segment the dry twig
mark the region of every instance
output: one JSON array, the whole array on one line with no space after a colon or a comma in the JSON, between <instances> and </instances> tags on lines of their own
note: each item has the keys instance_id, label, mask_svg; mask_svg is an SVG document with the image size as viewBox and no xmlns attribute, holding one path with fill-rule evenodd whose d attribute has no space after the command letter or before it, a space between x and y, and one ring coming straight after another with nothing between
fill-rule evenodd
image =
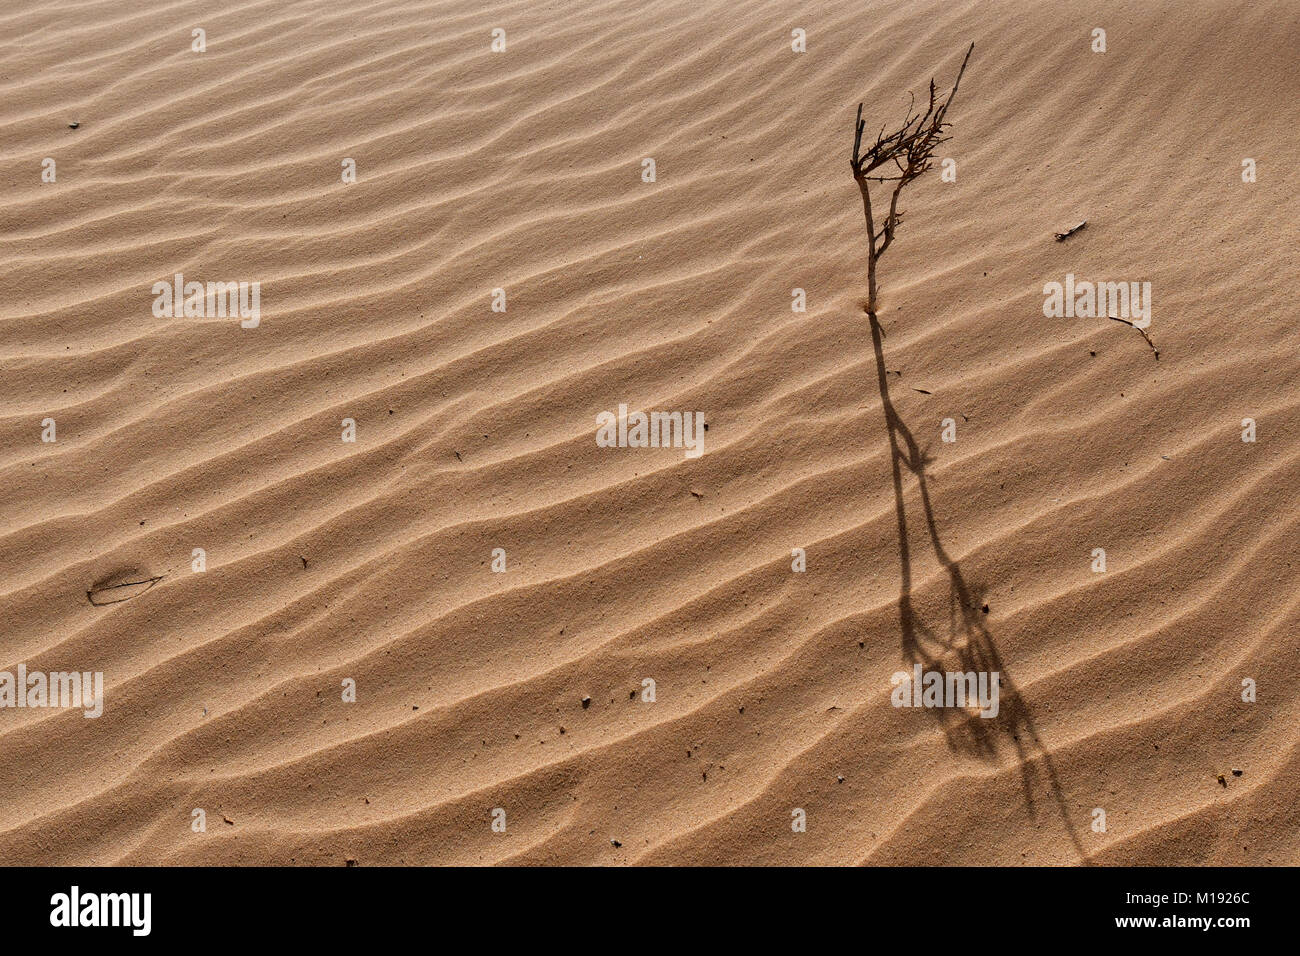
<instances>
[{"instance_id":1,"label":"dry twig","mask_svg":"<svg viewBox=\"0 0 1300 956\"><path fill-rule=\"evenodd\" d=\"M116 603L120 603L140 595L151 588L166 575L159 575L139 580L129 581L107 586L93 588L86 591L89 603L94 606L103 606ZM142 585L142 590L134 591L128 589L140 588Z\"/></svg>"},{"instance_id":2,"label":"dry twig","mask_svg":"<svg viewBox=\"0 0 1300 956\"><path fill-rule=\"evenodd\" d=\"M934 81L930 82L928 105L924 113L914 111L914 96L902 126L893 132L886 134L883 126L873 145L863 152L861 143L866 122L862 119L863 103L858 106L851 166L862 195L869 241L868 254L868 295L867 312L874 317L877 303L876 263L893 241L897 226L903 217L898 205L902 188L931 168L934 149L950 138L944 135L950 125L944 119L955 95L974 47L972 42L966 53L951 90L945 95L938 94ZM873 183L894 182L888 212L878 232L874 218L869 185Z\"/></svg>"},{"instance_id":3,"label":"dry twig","mask_svg":"<svg viewBox=\"0 0 1300 956\"><path fill-rule=\"evenodd\" d=\"M1057 242L1062 242L1075 233L1085 228L1087 224L1086 219L1078 224L1063 232L1055 233L1055 238Z\"/></svg>"},{"instance_id":4,"label":"dry twig","mask_svg":"<svg viewBox=\"0 0 1300 956\"><path fill-rule=\"evenodd\" d=\"M1137 329L1152 349L1157 361L1159 358L1159 351L1152 339L1145 329L1126 319L1115 316L1108 316L1111 320L1123 323Z\"/></svg>"}]
</instances>

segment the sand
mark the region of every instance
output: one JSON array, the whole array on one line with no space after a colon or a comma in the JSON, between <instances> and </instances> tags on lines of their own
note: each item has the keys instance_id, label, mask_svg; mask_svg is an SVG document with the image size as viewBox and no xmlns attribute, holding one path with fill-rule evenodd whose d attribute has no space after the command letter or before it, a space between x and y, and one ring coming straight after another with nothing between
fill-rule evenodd
<instances>
[{"instance_id":1,"label":"sand","mask_svg":"<svg viewBox=\"0 0 1300 956\"><path fill-rule=\"evenodd\" d=\"M1300 335L1295 331L1298 9L1290 0L1238 2L440 2L181 4L12 2L0 14L0 318L3 671L102 673L102 715L71 707L0 707L0 861L63 864L1300 864L1297 606ZM945 86L970 41L977 46L950 115L955 182L935 168L903 194L906 217L881 265L880 341L867 321L863 209L847 163L858 102L872 131L899 118L932 77ZM1103 317L1045 317L1044 283L1083 280L1149 283L1154 354L1135 330ZM701 413L704 450L598 446L597 416L619 408ZM922 671L998 673L999 711L894 706L893 677ZM178 272L188 281L260 283L258 317L155 314L155 301Z\"/></svg>"}]
</instances>

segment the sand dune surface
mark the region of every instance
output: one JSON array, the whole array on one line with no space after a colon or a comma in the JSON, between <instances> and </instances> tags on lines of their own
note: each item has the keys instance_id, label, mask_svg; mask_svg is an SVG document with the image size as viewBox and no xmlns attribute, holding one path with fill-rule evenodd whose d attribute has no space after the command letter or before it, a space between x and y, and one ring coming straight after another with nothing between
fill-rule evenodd
<instances>
[{"instance_id":1,"label":"sand dune surface","mask_svg":"<svg viewBox=\"0 0 1300 956\"><path fill-rule=\"evenodd\" d=\"M9 3L0 12L0 390L1 672L102 674L102 708L0 706L0 861L62 864L1300 864L1300 597L1300 333L1296 332L1299 9L1291 0L1152 2L470 2ZM973 41L943 160L903 195L905 218L882 264L878 333L867 320L863 208L847 163L858 102L871 131L898 121L932 76L943 88ZM1150 339L1106 316L1045 316L1045 284L1083 281L1149 284ZM597 420L620 409L699 415L696 447L603 447ZM996 674L997 715L966 707L894 706L918 672ZM246 284L243 311L185 313L185 282ZM158 301L182 275L178 310Z\"/></svg>"}]
</instances>

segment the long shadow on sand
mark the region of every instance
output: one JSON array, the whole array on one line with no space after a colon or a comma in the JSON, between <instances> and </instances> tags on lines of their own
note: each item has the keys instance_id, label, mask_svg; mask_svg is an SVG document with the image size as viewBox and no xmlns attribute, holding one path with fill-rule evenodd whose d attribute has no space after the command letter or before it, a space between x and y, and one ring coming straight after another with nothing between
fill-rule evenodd
<instances>
[{"instance_id":1,"label":"long shadow on sand","mask_svg":"<svg viewBox=\"0 0 1300 956\"><path fill-rule=\"evenodd\" d=\"M984 620L982 594L966 582L959 564L947 554L939 537L925 473L926 458L890 400L882 341L883 334L875 314L869 314L877 368L878 385L887 427L894 490L901 575L898 605L903 654L909 666L920 662L925 670L1000 672L1000 708L997 717L987 718L956 709L925 708L941 723L950 748L995 761L1000 744L1014 743L1025 796L1031 815L1037 816L1035 762L1040 763L1063 824L1081 861L1088 857L1074 830L1050 753L1043 747L1029 711L1001 659ZM927 625L915 611L912 602L912 559L903 484L904 467L917 479L927 533L936 557L947 573L949 586L947 627L944 635Z\"/></svg>"}]
</instances>

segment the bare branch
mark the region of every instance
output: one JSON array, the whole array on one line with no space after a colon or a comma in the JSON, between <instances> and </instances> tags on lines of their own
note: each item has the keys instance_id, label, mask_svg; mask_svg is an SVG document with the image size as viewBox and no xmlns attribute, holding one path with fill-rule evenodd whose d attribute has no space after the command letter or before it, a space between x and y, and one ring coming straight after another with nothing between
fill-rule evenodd
<instances>
[{"instance_id":1,"label":"bare branch","mask_svg":"<svg viewBox=\"0 0 1300 956\"><path fill-rule=\"evenodd\" d=\"M948 141L946 116L974 48L973 42L966 52L951 89L945 94L940 94L934 80L930 81L928 103L924 113L917 113L915 95L911 95L902 126L887 134L883 125L873 144L863 152L862 137L865 126L862 116L864 104L859 104L855 126L855 135L851 166L862 195L868 235L868 312L874 316L877 301L876 268L877 260L890 246L903 215L898 205L902 188L931 169L934 152L939 145ZM886 216L877 231L872 209L870 182L894 183ZM868 175L891 161L898 171L898 176Z\"/></svg>"}]
</instances>

